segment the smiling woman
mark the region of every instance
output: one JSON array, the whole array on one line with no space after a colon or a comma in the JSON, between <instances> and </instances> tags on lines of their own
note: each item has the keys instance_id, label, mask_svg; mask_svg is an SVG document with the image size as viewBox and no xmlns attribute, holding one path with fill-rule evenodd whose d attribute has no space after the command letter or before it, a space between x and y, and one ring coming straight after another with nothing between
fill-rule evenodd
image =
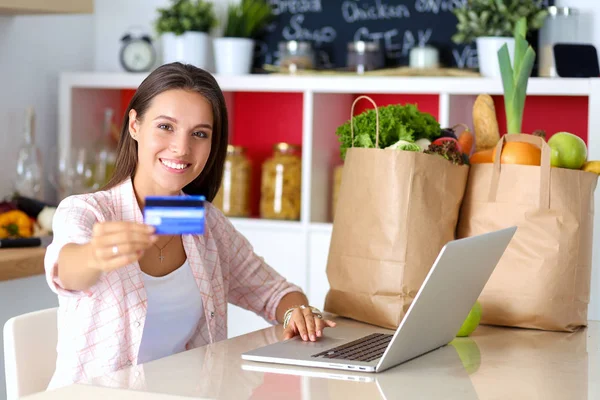
<instances>
[{"instance_id":1,"label":"smiling woman","mask_svg":"<svg viewBox=\"0 0 600 400\"><path fill-rule=\"evenodd\" d=\"M223 94L212 74L193 66L176 63L160 66L144 80L129 103L121 132L114 175L105 188L95 193L68 197L59 204L54 217L54 238L46 253L45 266L48 283L60 300L56 372L50 384L52 388L106 374L133 364L146 362L227 338L227 302L252 311L273 323L281 323L286 315L285 337L299 335L305 340L317 340L325 326L335 326L332 322L316 317L308 307L308 301L300 288L289 283L254 252L249 243L220 211L210 204L220 186L228 141L227 111ZM155 235L154 227L143 224L142 212L147 196L179 196L188 194L201 195L207 198L204 235Z\"/></svg>"}]
</instances>

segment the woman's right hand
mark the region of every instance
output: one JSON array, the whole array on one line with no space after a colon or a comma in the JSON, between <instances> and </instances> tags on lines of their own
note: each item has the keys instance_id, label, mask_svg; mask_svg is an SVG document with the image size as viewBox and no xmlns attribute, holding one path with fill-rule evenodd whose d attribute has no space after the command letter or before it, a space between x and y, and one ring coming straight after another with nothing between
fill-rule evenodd
<instances>
[{"instance_id":1,"label":"woman's right hand","mask_svg":"<svg viewBox=\"0 0 600 400\"><path fill-rule=\"evenodd\" d=\"M93 228L92 238L89 244L91 252L92 259L90 264L91 268L105 272L108 272L122 267L139 260L143 253L156 242L157 238L154 234L155 228L149 225L134 222L116 221L110 221L111 222L96 223Z\"/></svg>"}]
</instances>

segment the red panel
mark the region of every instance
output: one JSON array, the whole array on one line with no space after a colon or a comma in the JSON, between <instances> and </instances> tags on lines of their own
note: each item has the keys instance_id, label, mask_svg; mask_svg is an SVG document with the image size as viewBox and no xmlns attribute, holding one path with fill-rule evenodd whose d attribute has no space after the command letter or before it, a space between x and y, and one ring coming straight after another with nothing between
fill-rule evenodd
<instances>
[{"instance_id":1,"label":"red panel","mask_svg":"<svg viewBox=\"0 0 600 400\"><path fill-rule=\"evenodd\" d=\"M420 111L430 113L437 119L439 119L439 95L419 94L366 94L374 100L378 107L394 104L415 104ZM361 113L367 109L373 108L372 104L367 100L362 100L356 104L354 115L356 115Z\"/></svg>"},{"instance_id":2,"label":"red panel","mask_svg":"<svg viewBox=\"0 0 600 400\"><path fill-rule=\"evenodd\" d=\"M252 162L251 205L252 216L257 217L259 213L261 166L265 159L271 156L273 145L278 142L284 142L301 145L302 139L303 97L302 93L273 93L251 92L234 92L233 109L228 110L233 116L233 128L230 132L230 143L246 147L248 156Z\"/></svg>"},{"instance_id":3,"label":"red panel","mask_svg":"<svg viewBox=\"0 0 600 400\"><path fill-rule=\"evenodd\" d=\"M128 89L126 90L121 90L121 100L120 109L119 109L117 114L117 118L124 118L126 112L130 102L136 91L136 90L132 89ZM117 121L121 126L122 121Z\"/></svg>"},{"instance_id":4,"label":"red panel","mask_svg":"<svg viewBox=\"0 0 600 400\"><path fill-rule=\"evenodd\" d=\"M540 129L546 130L547 138L551 137L555 132L566 131L572 133L580 137L587 143L588 133L588 96L528 96L526 100L522 128L523 133L531 133L535 130ZM501 133L505 133L507 128L504 101L503 96L493 96L497 114L498 121Z\"/></svg>"},{"instance_id":5,"label":"red panel","mask_svg":"<svg viewBox=\"0 0 600 400\"><path fill-rule=\"evenodd\" d=\"M229 116L233 126L230 127L230 143L246 147L252 164L251 203L252 217L259 217L261 166L265 159L271 156L273 145L278 142L285 142L302 145L303 98L301 93L273 93L251 92L235 92L233 96L233 100L228 109ZM118 114L123 116L135 90L121 90L121 108Z\"/></svg>"}]
</instances>

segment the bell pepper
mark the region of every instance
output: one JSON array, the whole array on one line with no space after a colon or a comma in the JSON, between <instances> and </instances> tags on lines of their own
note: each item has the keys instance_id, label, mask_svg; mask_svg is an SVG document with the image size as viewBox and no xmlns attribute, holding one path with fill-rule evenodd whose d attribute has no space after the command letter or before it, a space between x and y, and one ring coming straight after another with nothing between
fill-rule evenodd
<instances>
[{"instance_id":1,"label":"bell pepper","mask_svg":"<svg viewBox=\"0 0 600 400\"><path fill-rule=\"evenodd\" d=\"M33 223L27 214L19 210L12 210L0 214L0 238L17 237L32 237Z\"/></svg>"}]
</instances>

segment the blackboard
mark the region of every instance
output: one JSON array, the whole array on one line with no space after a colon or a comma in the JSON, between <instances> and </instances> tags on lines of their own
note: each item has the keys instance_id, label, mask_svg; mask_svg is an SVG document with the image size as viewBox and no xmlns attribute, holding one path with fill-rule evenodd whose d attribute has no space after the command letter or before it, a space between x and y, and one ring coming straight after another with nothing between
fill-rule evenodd
<instances>
[{"instance_id":1,"label":"blackboard","mask_svg":"<svg viewBox=\"0 0 600 400\"><path fill-rule=\"evenodd\" d=\"M452 11L455 7L462 7L468 0L268 0L272 7L275 17L265 32L257 41L255 66L259 67L265 64L276 64L278 57L278 42L283 41L294 40L311 42L316 53L318 68L340 68L346 66L347 44L356 40L377 41L385 48L386 66L397 66L408 65L410 51L414 46L431 45L439 49L441 65L449 67L466 68L478 68L476 44L456 45L450 38L456 31L457 20ZM553 4L555 0L544 0L547 5Z\"/></svg>"}]
</instances>

